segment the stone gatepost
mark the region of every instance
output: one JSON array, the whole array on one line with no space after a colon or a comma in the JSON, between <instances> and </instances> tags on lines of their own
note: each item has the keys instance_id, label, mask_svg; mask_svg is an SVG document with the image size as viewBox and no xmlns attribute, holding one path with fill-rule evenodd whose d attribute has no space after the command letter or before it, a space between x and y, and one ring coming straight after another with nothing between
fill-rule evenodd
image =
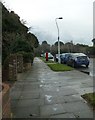
<instances>
[{"instance_id":1,"label":"stone gatepost","mask_svg":"<svg viewBox=\"0 0 95 120\"><path fill-rule=\"evenodd\" d=\"M32 68L31 63L24 63L24 71L30 70Z\"/></svg>"},{"instance_id":2,"label":"stone gatepost","mask_svg":"<svg viewBox=\"0 0 95 120\"><path fill-rule=\"evenodd\" d=\"M22 73L23 71L23 55L19 54L17 54L17 71L18 73Z\"/></svg>"},{"instance_id":3,"label":"stone gatepost","mask_svg":"<svg viewBox=\"0 0 95 120\"><path fill-rule=\"evenodd\" d=\"M17 81L17 55L13 54L11 54L9 58L9 80L15 81L16 79Z\"/></svg>"}]
</instances>

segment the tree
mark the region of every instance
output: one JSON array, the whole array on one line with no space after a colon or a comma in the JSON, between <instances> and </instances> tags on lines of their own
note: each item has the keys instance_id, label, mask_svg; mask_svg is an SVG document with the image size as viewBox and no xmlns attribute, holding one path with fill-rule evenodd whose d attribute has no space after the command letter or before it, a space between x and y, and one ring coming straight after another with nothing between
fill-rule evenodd
<instances>
[{"instance_id":1,"label":"tree","mask_svg":"<svg viewBox=\"0 0 95 120\"><path fill-rule=\"evenodd\" d=\"M46 42L48 41L43 41L41 45L41 49L43 53L48 52L50 52L50 45Z\"/></svg>"},{"instance_id":2,"label":"tree","mask_svg":"<svg viewBox=\"0 0 95 120\"><path fill-rule=\"evenodd\" d=\"M41 53L42 55L43 53L41 45L38 45L37 49L36 47L34 53L36 54L34 55L40 57Z\"/></svg>"},{"instance_id":3,"label":"tree","mask_svg":"<svg viewBox=\"0 0 95 120\"><path fill-rule=\"evenodd\" d=\"M43 45L44 44L48 44L47 41L43 41L42 44Z\"/></svg>"},{"instance_id":4,"label":"tree","mask_svg":"<svg viewBox=\"0 0 95 120\"><path fill-rule=\"evenodd\" d=\"M54 55L58 53L58 47L54 45L51 46L51 51L52 55Z\"/></svg>"},{"instance_id":5,"label":"tree","mask_svg":"<svg viewBox=\"0 0 95 120\"><path fill-rule=\"evenodd\" d=\"M4 61L7 57L9 55L12 53L20 51L28 51L26 52L30 51L34 53L34 50L33 49L37 47L38 47L39 43L37 38L34 34L28 33L28 29L29 30L27 26L26 27L24 23L20 21L20 17L13 11L9 12L3 4L2 5L2 53L3 51L2 58L2 62L4 62Z\"/></svg>"},{"instance_id":6,"label":"tree","mask_svg":"<svg viewBox=\"0 0 95 120\"><path fill-rule=\"evenodd\" d=\"M11 53L16 53L21 51L28 52L33 52L33 49L31 45L26 41L18 39L19 40L17 40L12 44L10 48L11 48Z\"/></svg>"},{"instance_id":7,"label":"tree","mask_svg":"<svg viewBox=\"0 0 95 120\"><path fill-rule=\"evenodd\" d=\"M73 52L74 50L74 46L73 41L71 41L66 43L65 44L65 45L68 50L68 52Z\"/></svg>"},{"instance_id":8,"label":"tree","mask_svg":"<svg viewBox=\"0 0 95 120\"><path fill-rule=\"evenodd\" d=\"M60 46L63 46L64 44L64 43L60 41ZM56 46L58 46L58 41L53 44Z\"/></svg>"},{"instance_id":9,"label":"tree","mask_svg":"<svg viewBox=\"0 0 95 120\"><path fill-rule=\"evenodd\" d=\"M92 43L93 41L93 45L95 45L95 38L93 38Z\"/></svg>"},{"instance_id":10,"label":"tree","mask_svg":"<svg viewBox=\"0 0 95 120\"><path fill-rule=\"evenodd\" d=\"M90 55L95 55L95 46L91 46L93 47L88 47L87 49L87 53Z\"/></svg>"},{"instance_id":11,"label":"tree","mask_svg":"<svg viewBox=\"0 0 95 120\"><path fill-rule=\"evenodd\" d=\"M31 33L27 33L26 35L26 39L31 45L33 47L37 48L39 44L37 37L33 34Z\"/></svg>"}]
</instances>

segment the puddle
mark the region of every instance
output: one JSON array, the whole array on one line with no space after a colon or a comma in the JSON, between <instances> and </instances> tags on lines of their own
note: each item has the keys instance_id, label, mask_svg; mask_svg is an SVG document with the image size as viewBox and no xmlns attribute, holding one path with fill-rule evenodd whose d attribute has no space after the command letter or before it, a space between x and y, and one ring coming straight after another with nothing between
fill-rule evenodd
<instances>
[{"instance_id":1,"label":"puddle","mask_svg":"<svg viewBox=\"0 0 95 120\"><path fill-rule=\"evenodd\" d=\"M92 77L95 77L95 75L93 71L91 72L90 73L89 75Z\"/></svg>"},{"instance_id":2,"label":"puddle","mask_svg":"<svg viewBox=\"0 0 95 120\"><path fill-rule=\"evenodd\" d=\"M41 83L44 83L44 81L41 81Z\"/></svg>"},{"instance_id":3,"label":"puddle","mask_svg":"<svg viewBox=\"0 0 95 120\"><path fill-rule=\"evenodd\" d=\"M46 98L48 102L51 102L53 100L51 98L53 97L50 95L45 95Z\"/></svg>"},{"instance_id":4,"label":"puddle","mask_svg":"<svg viewBox=\"0 0 95 120\"><path fill-rule=\"evenodd\" d=\"M40 87L43 87L43 85L40 85Z\"/></svg>"},{"instance_id":5,"label":"puddle","mask_svg":"<svg viewBox=\"0 0 95 120\"><path fill-rule=\"evenodd\" d=\"M72 95L72 97L78 98L82 100L82 97L79 95Z\"/></svg>"},{"instance_id":6,"label":"puddle","mask_svg":"<svg viewBox=\"0 0 95 120\"><path fill-rule=\"evenodd\" d=\"M55 84L59 82L54 82Z\"/></svg>"},{"instance_id":7,"label":"puddle","mask_svg":"<svg viewBox=\"0 0 95 120\"><path fill-rule=\"evenodd\" d=\"M57 111L57 108L53 108L54 111Z\"/></svg>"},{"instance_id":8,"label":"puddle","mask_svg":"<svg viewBox=\"0 0 95 120\"><path fill-rule=\"evenodd\" d=\"M58 87L57 89L57 93L59 91Z\"/></svg>"},{"instance_id":9,"label":"puddle","mask_svg":"<svg viewBox=\"0 0 95 120\"><path fill-rule=\"evenodd\" d=\"M38 116L35 114L30 114L29 116L33 117L31 116Z\"/></svg>"}]
</instances>

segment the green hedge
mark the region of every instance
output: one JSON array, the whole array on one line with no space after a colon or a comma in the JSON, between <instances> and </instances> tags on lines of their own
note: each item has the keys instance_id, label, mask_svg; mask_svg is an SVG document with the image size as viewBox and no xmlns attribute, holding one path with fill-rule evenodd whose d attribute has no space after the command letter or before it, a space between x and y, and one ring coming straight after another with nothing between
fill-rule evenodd
<instances>
[{"instance_id":1,"label":"green hedge","mask_svg":"<svg viewBox=\"0 0 95 120\"><path fill-rule=\"evenodd\" d=\"M18 53L18 54L22 54L23 56L23 62L26 63L31 63L29 62L33 63L34 55L34 54L30 52L26 52L23 51L19 52Z\"/></svg>"}]
</instances>

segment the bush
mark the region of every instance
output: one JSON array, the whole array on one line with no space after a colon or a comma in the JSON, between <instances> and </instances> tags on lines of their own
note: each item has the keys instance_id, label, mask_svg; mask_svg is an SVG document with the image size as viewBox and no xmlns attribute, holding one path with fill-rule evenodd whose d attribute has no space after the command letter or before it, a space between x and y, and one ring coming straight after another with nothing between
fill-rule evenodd
<instances>
[{"instance_id":1,"label":"bush","mask_svg":"<svg viewBox=\"0 0 95 120\"><path fill-rule=\"evenodd\" d=\"M29 52L33 52L33 48L27 41L21 40L20 39L20 38L17 40L13 43L12 43L11 47L11 51L12 53L16 53L20 51Z\"/></svg>"},{"instance_id":2,"label":"bush","mask_svg":"<svg viewBox=\"0 0 95 120\"><path fill-rule=\"evenodd\" d=\"M18 54L22 54L23 56L23 62L26 63L33 63L34 56L33 53L29 52L28 52L20 51L22 52L18 52Z\"/></svg>"},{"instance_id":3,"label":"bush","mask_svg":"<svg viewBox=\"0 0 95 120\"><path fill-rule=\"evenodd\" d=\"M9 65L9 60L10 56L7 56L3 63L3 67L2 65L3 69L8 69Z\"/></svg>"}]
</instances>

